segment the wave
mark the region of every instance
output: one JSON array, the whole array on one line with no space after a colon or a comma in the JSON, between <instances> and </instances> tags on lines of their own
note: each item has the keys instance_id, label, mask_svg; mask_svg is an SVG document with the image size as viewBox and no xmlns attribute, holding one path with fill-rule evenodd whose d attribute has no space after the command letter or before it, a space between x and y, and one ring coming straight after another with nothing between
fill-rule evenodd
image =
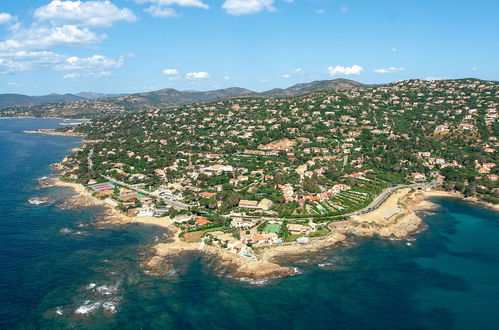
<instances>
[{"instance_id":1,"label":"wave","mask_svg":"<svg viewBox=\"0 0 499 330\"><path fill-rule=\"evenodd\" d=\"M32 198L28 199L28 202L33 205L39 205L47 203L47 201L45 200L43 200L35 198Z\"/></svg>"},{"instance_id":2,"label":"wave","mask_svg":"<svg viewBox=\"0 0 499 330\"><path fill-rule=\"evenodd\" d=\"M103 308L105 312L112 314L114 314L118 311L117 310L116 306L114 302L104 302L102 305Z\"/></svg>"},{"instance_id":3,"label":"wave","mask_svg":"<svg viewBox=\"0 0 499 330\"><path fill-rule=\"evenodd\" d=\"M85 315L93 312L98 309L101 305L101 303L99 302L94 302L90 300L86 300L84 303L75 310L75 314Z\"/></svg>"}]
</instances>

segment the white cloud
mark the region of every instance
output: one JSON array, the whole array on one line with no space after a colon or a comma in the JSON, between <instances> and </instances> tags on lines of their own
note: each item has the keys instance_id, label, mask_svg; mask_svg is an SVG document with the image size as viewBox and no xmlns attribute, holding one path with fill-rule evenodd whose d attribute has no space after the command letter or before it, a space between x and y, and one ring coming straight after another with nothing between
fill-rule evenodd
<instances>
[{"instance_id":1,"label":"white cloud","mask_svg":"<svg viewBox=\"0 0 499 330\"><path fill-rule=\"evenodd\" d=\"M112 75L112 71L99 71L97 72L75 73L70 73L63 75L63 79L68 79L87 78L94 78L107 77Z\"/></svg>"},{"instance_id":2,"label":"white cloud","mask_svg":"<svg viewBox=\"0 0 499 330\"><path fill-rule=\"evenodd\" d=\"M68 73L70 74L66 74L62 77L65 79L75 79L80 77L80 74L74 73Z\"/></svg>"},{"instance_id":3,"label":"white cloud","mask_svg":"<svg viewBox=\"0 0 499 330\"><path fill-rule=\"evenodd\" d=\"M397 48L391 48L392 53L393 52L397 52Z\"/></svg>"},{"instance_id":4,"label":"white cloud","mask_svg":"<svg viewBox=\"0 0 499 330\"><path fill-rule=\"evenodd\" d=\"M224 76L224 80L230 80L230 77L228 76Z\"/></svg>"},{"instance_id":5,"label":"white cloud","mask_svg":"<svg viewBox=\"0 0 499 330\"><path fill-rule=\"evenodd\" d=\"M109 1L69 1L53 0L48 4L36 9L34 13L34 18L40 21L49 21L56 25L71 24L84 26L103 27L109 27L118 21L124 21L133 22L138 19L133 12L127 8L120 9Z\"/></svg>"},{"instance_id":6,"label":"white cloud","mask_svg":"<svg viewBox=\"0 0 499 330\"><path fill-rule=\"evenodd\" d=\"M60 62L66 58L64 56L47 51L17 51L15 52L0 52L0 65L2 73L9 73L21 71L26 71L38 66L44 67L48 67Z\"/></svg>"},{"instance_id":7,"label":"white cloud","mask_svg":"<svg viewBox=\"0 0 499 330\"><path fill-rule=\"evenodd\" d=\"M143 11L148 12L154 17L176 17L181 16L174 9L169 7L170 6L195 7L205 9L209 9L209 6L201 0L135 0L136 3L143 4L149 3L153 4Z\"/></svg>"},{"instance_id":8,"label":"white cloud","mask_svg":"<svg viewBox=\"0 0 499 330\"><path fill-rule=\"evenodd\" d=\"M164 8L159 6L153 5L143 11L148 12L154 17L178 17L180 16L174 9L170 8Z\"/></svg>"},{"instance_id":9,"label":"white cloud","mask_svg":"<svg viewBox=\"0 0 499 330\"><path fill-rule=\"evenodd\" d=\"M59 64L54 67L55 70L67 71L72 70L81 70L86 71L99 72L105 69L118 68L122 67L124 63L123 57L115 59L100 55L94 55L94 56L83 58L75 56L69 57L65 59L65 61Z\"/></svg>"},{"instance_id":10,"label":"white cloud","mask_svg":"<svg viewBox=\"0 0 499 330\"><path fill-rule=\"evenodd\" d=\"M162 71L164 73L162 74L169 75L178 75L179 73L177 69L166 69Z\"/></svg>"},{"instance_id":11,"label":"white cloud","mask_svg":"<svg viewBox=\"0 0 499 330\"><path fill-rule=\"evenodd\" d=\"M0 74L5 74L9 73L22 71L26 71L30 69L30 67L29 63L18 61L14 61L10 59L2 58L0 58Z\"/></svg>"},{"instance_id":12,"label":"white cloud","mask_svg":"<svg viewBox=\"0 0 499 330\"><path fill-rule=\"evenodd\" d=\"M276 9L273 6L274 0L225 0L222 6L223 10L224 8L228 14L235 15L253 14L264 10L273 11Z\"/></svg>"},{"instance_id":13,"label":"white cloud","mask_svg":"<svg viewBox=\"0 0 499 330\"><path fill-rule=\"evenodd\" d=\"M84 44L89 44L98 43L107 37L103 35L98 36L87 28L80 28L74 25L67 25L51 27L35 25L27 29L21 29L14 32L10 38L0 43L0 52L22 50L41 50L50 48L56 46L72 46Z\"/></svg>"},{"instance_id":14,"label":"white cloud","mask_svg":"<svg viewBox=\"0 0 499 330\"><path fill-rule=\"evenodd\" d=\"M206 72L190 72L192 73L187 73L185 77L188 79L203 79L208 78L210 77L208 73Z\"/></svg>"},{"instance_id":15,"label":"white cloud","mask_svg":"<svg viewBox=\"0 0 499 330\"><path fill-rule=\"evenodd\" d=\"M348 7L346 5L342 5L340 8L340 12L341 12L345 13L349 11Z\"/></svg>"},{"instance_id":16,"label":"white cloud","mask_svg":"<svg viewBox=\"0 0 499 330\"><path fill-rule=\"evenodd\" d=\"M11 15L7 13L0 13L0 24L8 24L14 21L14 17Z\"/></svg>"},{"instance_id":17,"label":"white cloud","mask_svg":"<svg viewBox=\"0 0 499 330\"><path fill-rule=\"evenodd\" d=\"M331 66L327 68L327 73L330 75L336 75L340 74L347 75L360 75L363 70L364 70L361 66L357 65L354 65L350 67L336 66L335 67Z\"/></svg>"},{"instance_id":18,"label":"white cloud","mask_svg":"<svg viewBox=\"0 0 499 330\"><path fill-rule=\"evenodd\" d=\"M148 3L152 3L159 6L170 6L174 5L186 7L196 7L205 9L209 9L209 6L202 1L200 0L135 0L135 2L141 4Z\"/></svg>"},{"instance_id":19,"label":"white cloud","mask_svg":"<svg viewBox=\"0 0 499 330\"><path fill-rule=\"evenodd\" d=\"M375 69L374 72L383 74L392 73L401 72L406 70L406 68L402 67L391 67L387 68Z\"/></svg>"},{"instance_id":20,"label":"white cloud","mask_svg":"<svg viewBox=\"0 0 499 330\"><path fill-rule=\"evenodd\" d=\"M281 77L286 78L286 79L291 77L291 76L299 74L303 74L304 72L304 70L302 68L298 67L299 68L292 69L291 72L282 74Z\"/></svg>"},{"instance_id":21,"label":"white cloud","mask_svg":"<svg viewBox=\"0 0 499 330\"><path fill-rule=\"evenodd\" d=\"M316 12L314 13L319 14L324 14L327 12L323 9L319 9L314 11Z\"/></svg>"},{"instance_id":22,"label":"white cloud","mask_svg":"<svg viewBox=\"0 0 499 330\"><path fill-rule=\"evenodd\" d=\"M18 87L24 86L22 84L15 82L7 82L8 87L9 86Z\"/></svg>"},{"instance_id":23,"label":"white cloud","mask_svg":"<svg viewBox=\"0 0 499 330\"><path fill-rule=\"evenodd\" d=\"M472 67L472 69L471 67L472 71L476 71L479 69L476 67Z\"/></svg>"}]
</instances>

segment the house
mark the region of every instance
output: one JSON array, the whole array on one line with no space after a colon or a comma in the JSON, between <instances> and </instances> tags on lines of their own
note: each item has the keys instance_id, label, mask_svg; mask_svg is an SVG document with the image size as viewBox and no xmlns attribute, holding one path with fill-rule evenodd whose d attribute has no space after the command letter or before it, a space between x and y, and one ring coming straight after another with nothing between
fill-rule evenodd
<instances>
[{"instance_id":1,"label":"house","mask_svg":"<svg viewBox=\"0 0 499 330\"><path fill-rule=\"evenodd\" d=\"M176 216L172 219L171 220L172 223L185 223L190 221L191 219L192 221L192 216L190 215L179 215L177 216Z\"/></svg>"},{"instance_id":2,"label":"house","mask_svg":"<svg viewBox=\"0 0 499 330\"><path fill-rule=\"evenodd\" d=\"M420 173L412 173L412 179L415 181L423 181L427 178L426 177L424 174Z\"/></svg>"},{"instance_id":3,"label":"house","mask_svg":"<svg viewBox=\"0 0 499 330\"><path fill-rule=\"evenodd\" d=\"M271 200L267 199L264 198L258 203L257 208L267 211L268 210L272 207L273 203Z\"/></svg>"},{"instance_id":4,"label":"house","mask_svg":"<svg viewBox=\"0 0 499 330\"><path fill-rule=\"evenodd\" d=\"M202 192L198 194L200 195L199 196L203 197L204 198L211 198L217 195L215 194L217 193L209 192Z\"/></svg>"},{"instance_id":5,"label":"house","mask_svg":"<svg viewBox=\"0 0 499 330\"><path fill-rule=\"evenodd\" d=\"M275 233L264 233L262 234L258 234L253 236L248 240L255 244L268 244L275 243L279 240L277 234Z\"/></svg>"},{"instance_id":6,"label":"house","mask_svg":"<svg viewBox=\"0 0 499 330\"><path fill-rule=\"evenodd\" d=\"M304 234L308 233L312 231L312 229L311 227L298 224L289 224L288 223L287 228L292 234Z\"/></svg>"},{"instance_id":7,"label":"house","mask_svg":"<svg viewBox=\"0 0 499 330\"><path fill-rule=\"evenodd\" d=\"M231 222L231 226L237 228L249 228L253 226L253 222L248 220L245 220L241 218L237 217L235 217Z\"/></svg>"},{"instance_id":8,"label":"house","mask_svg":"<svg viewBox=\"0 0 499 330\"><path fill-rule=\"evenodd\" d=\"M258 201L246 200L240 200L238 207L245 208L253 209L257 209L258 207Z\"/></svg>"},{"instance_id":9,"label":"house","mask_svg":"<svg viewBox=\"0 0 499 330\"><path fill-rule=\"evenodd\" d=\"M203 217L199 217L194 220L199 226L201 226L212 223L212 222Z\"/></svg>"},{"instance_id":10,"label":"house","mask_svg":"<svg viewBox=\"0 0 499 330\"><path fill-rule=\"evenodd\" d=\"M233 167L228 165L224 165L218 164L216 165L215 165L207 167L201 169L201 173L203 173L207 175L219 175L223 173L224 172L229 172L233 171Z\"/></svg>"}]
</instances>

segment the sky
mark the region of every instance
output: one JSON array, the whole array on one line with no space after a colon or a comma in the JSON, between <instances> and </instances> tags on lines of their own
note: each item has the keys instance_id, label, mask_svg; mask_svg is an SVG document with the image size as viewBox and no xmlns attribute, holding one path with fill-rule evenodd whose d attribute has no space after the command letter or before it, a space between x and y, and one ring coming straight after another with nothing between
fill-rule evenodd
<instances>
[{"instance_id":1,"label":"sky","mask_svg":"<svg viewBox=\"0 0 499 330\"><path fill-rule=\"evenodd\" d=\"M202 0L107 0L102 1L28 0L0 0L0 93L16 93L32 95L87 92L114 93L129 93L172 88L183 90L209 90L236 86L258 91L318 80L346 78L366 83L383 83L408 79L447 79L472 77L489 80L499 80L499 1L495 0Z\"/></svg>"}]
</instances>

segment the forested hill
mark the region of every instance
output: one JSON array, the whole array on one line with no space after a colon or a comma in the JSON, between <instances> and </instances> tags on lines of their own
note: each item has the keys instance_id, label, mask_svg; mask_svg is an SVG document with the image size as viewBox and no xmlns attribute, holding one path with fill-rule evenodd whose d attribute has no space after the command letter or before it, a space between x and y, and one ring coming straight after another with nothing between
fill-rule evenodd
<instances>
[{"instance_id":1,"label":"forested hill","mask_svg":"<svg viewBox=\"0 0 499 330\"><path fill-rule=\"evenodd\" d=\"M445 177L444 188L457 190L468 196L477 196L494 203L499 202L498 173L499 124L496 117L499 104L499 83L466 79L462 80L429 81L412 80L366 89L320 92L297 97L279 99L250 97L109 115L94 119L91 123L68 129L87 135L93 142L95 168L91 171L86 167L85 156L91 147L87 146L69 166L74 179L83 182L97 176L111 176L117 180L154 186L162 182L178 182L185 187L192 186L216 193L216 185L230 185L230 179L245 180L242 187L258 181L265 185L255 191L239 192L243 199L267 198L282 206L282 211L293 215L298 205L285 203L277 185L289 184L285 191L297 199L327 191L337 183L359 188L360 194L371 194L390 185L437 180ZM204 176L213 171L221 175ZM220 197L227 206L233 203Z\"/></svg>"},{"instance_id":2,"label":"forested hill","mask_svg":"<svg viewBox=\"0 0 499 330\"><path fill-rule=\"evenodd\" d=\"M180 91L169 88L151 92L139 93L106 98L101 98L89 100L73 95L78 101L53 104L39 104L48 102L35 102L25 95L25 99L18 98L20 105L14 105L17 99L10 99L2 105L13 105L0 109L0 116L22 116L45 117L90 117L103 114L147 109L162 108L181 105L222 100L238 97L254 97L275 98L299 96L309 93L330 90L343 90L362 89L370 86L355 81L344 79L335 79L298 84L285 89L273 89L262 93L258 93L247 89L237 87L208 91ZM0 94L0 107L2 98Z\"/></svg>"}]
</instances>

